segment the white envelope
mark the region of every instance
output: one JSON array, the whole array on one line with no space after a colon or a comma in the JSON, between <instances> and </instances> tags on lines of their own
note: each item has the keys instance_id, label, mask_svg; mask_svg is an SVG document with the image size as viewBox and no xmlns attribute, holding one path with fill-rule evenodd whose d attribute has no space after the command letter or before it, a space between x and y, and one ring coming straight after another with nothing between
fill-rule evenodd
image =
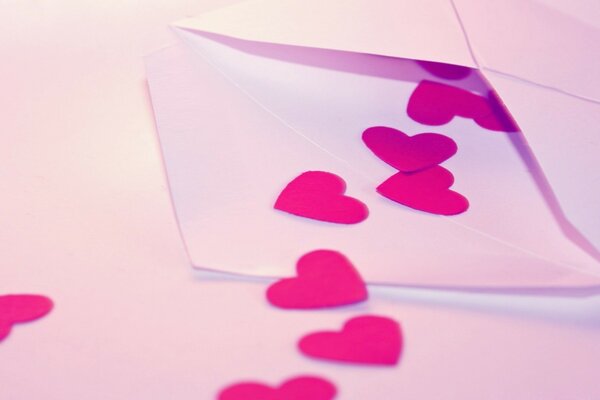
<instances>
[{"instance_id":1,"label":"white envelope","mask_svg":"<svg viewBox=\"0 0 600 400\"><path fill-rule=\"evenodd\" d=\"M554 47L564 50L563 42L537 49L536 40L549 20L565 29L559 39L563 41L598 35L598 29L570 21L566 16L538 3L508 1L504 3L430 0L421 2L348 0L341 1L251 0L175 24L182 43L151 55L146 59L148 80L175 213L193 266L245 275L276 276L293 275L295 260L310 250L327 247L346 253L370 284L509 290L594 291L600 281L600 188L600 152L594 129L600 124L599 79L594 73L581 77L580 65L597 72L597 41L578 51L568 46L568 61ZM360 140L364 128L384 125L409 133L436 132L452 137L458 144L458 154L442 164L457 178L452 188L469 198L471 208L464 214L448 217L422 213L385 199L374 188L397 171L374 156ZM421 125L405 115L408 98L422 79L443 82L483 94L488 88L487 80L496 90L525 134L496 132L481 128L470 119L456 118L444 126ZM335 173L347 181L347 194L368 204L370 217L357 225L336 225L294 216L273 209L274 201L286 184L304 171L319 170ZM427 73L410 59L435 61L480 68L462 81L446 81ZM509 25L510 33L498 36Z\"/></svg>"}]
</instances>

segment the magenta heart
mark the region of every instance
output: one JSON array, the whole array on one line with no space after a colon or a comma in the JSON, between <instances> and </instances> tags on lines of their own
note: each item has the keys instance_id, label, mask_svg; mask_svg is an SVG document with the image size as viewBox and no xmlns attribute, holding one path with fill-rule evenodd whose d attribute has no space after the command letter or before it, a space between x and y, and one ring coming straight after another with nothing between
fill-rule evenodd
<instances>
[{"instance_id":1,"label":"magenta heart","mask_svg":"<svg viewBox=\"0 0 600 400\"><path fill-rule=\"evenodd\" d=\"M4 295L0 297L0 340L4 339L10 332L14 324L28 322L42 317L50 312L53 306L52 302L48 297L37 295Z\"/></svg>"},{"instance_id":2,"label":"magenta heart","mask_svg":"<svg viewBox=\"0 0 600 400\"><path fill-rule=\"evenodd\" d=\"M473 119L476 123L484 128L495 131L515 132L519 130L494 91L490 91L487 97L481 96L459 88L441 83L424 80L420 82L410 97L407 109L408 115L416 121L423 124L436 126L448 123L456 116Z\"/></svg>"},{"instance_id":3,"label":"magenta heart","mask_svg":"<svg viewBox=\"0 0 600 400\"><path fill-rule=\"evenodd\" d=\"M472 69L467 67L456 65L436 62L424 61L417 61L418 64L424 69L433 75L437 77L450 80L454 80L463 79L467 77L471 73Z\"/></svg>"},{"instance_id":4,"label":"magenta heart","mask_svg":"<svg viewBox=\"0 0 600 400\"><path fill-rule=\"evenodd\" d=\"M336 387L328 381L318 377L308 376L301 376L286 381L282 385L277 388L272 388L264 384L252 382L246 382L233 385L221 391L218 397L219 400L330 400L334 398L337 392Z\"/></svg>"},{"instance_id":5,"label":"magenta heart","mask_svg":"<svg viewBox=\"0 0 600 400\"><path fill-rule=\"evenodd\" d=\"M402 337L399 324L390 318L375 316L360 316L347 321L340 332L319 332L310 334L302 338L299 343L299 348L305 355L316 358L351 363L386 365L394 365L398 363L402 348Z\"/></svg>"},{"instance_id":6,"label":"magenta heart","mask_svg":"<svg viewBox=\"0 0 600 400\"><path fill-rule=\"evenodd\" d=\"M281 308L292 309L307 309L333 307L351 304L366 300L368 296L365 284L358 272L346 257L338 252L330 250L317 250L306 254L297 261L297 277L282 279L271 285L267 291L267 299L273 305Z\"/></svg>"},{"instance_id":7,"label":"magenta heart","mask_svg":"<svg viewBox=\"0 0 600 400\"><path fill-rule=\"evenodd\" d=\"M454 177L449 171L439 166L435 166L425 170L413 173L404 173L400 172L394 175L378 186L377 191L385 197L406 206L419 210L435 214L446 215L452 215L459 214L467 210L469 206L469 202L465 197L458 193L448 189L454 182Z\"/></svg>"},{"instance_id":8,"label":"magenta heart","mask_svg":"<svg viewBox=\"0 0 600 400\"><path fill-rule=\"evenodd\" d=\"M283 190L276 201L274 208L295 215L322 221L344 224L354 224L365 220L368 215L368 207L358 200L344 195L346 188L345 180L334 174L320 171L309 171L303 173L289 183Z\"/></svg>"},{"instance_id":9,"label":"magenta heart","mask_svg":"<svg viewBox=\"0 0 600 400\"><path fill-rule=\"evenodd\" d=\"M393 128L387 127L380 126L368 128L363 132L362 139L370 150L379 158L393 167L403 172L413 172L439 164L451 157L457 152L457 146L453 139L446 136L434 133L425 133L409 136L402 132Z\"/></svg>"}]
</instances>

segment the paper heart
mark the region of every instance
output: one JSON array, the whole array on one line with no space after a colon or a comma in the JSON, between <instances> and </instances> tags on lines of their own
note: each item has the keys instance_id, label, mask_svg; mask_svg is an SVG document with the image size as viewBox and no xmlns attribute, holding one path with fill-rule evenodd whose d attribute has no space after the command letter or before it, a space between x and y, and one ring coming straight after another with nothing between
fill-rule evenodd
<instances>
[{"instance_id":1,"label":"paper heart","mask_svg":"<svg viewBox=\"0 0 600 400\"><path fill-rule=\"evenodd\" d=\"M297 277L281 279L270 286L267 291L267 299L273 305L281 308L292 309L310 309L342 306L363 301L368 298L367 290L364 282L358 272L346 257L338 252L330 250L317 250L306 254L297 261Z\"/></svg>"},{"instance_id":2,"label":"paper heart","mask_svg":"<svg viewBox=\"0 0 600 400\"><path fill-rule=\"evenodd\" d=\"M366 145L375 155L388 164L402 172L408 172L417 171L443 162L455 154L457 150L457 144L450 138L441 134L431 133L424 133L411 136L393 128L381 126L367 128L363 133L362 138Z\"/></svg>"},{"instance_id":3,"label":"paper heart","mask_svg":"<svg viewBox=\"0 0 600 400\"><path fill-rule=\"evenodd\" d=\"M407 113L414 120L425 125L442 125L448 123L456 116L473 119L478 125L489 130L511 132L519 131L517 127L505 109L495 92L490 91L487 97L481 96L459 88L441 83L422 80L412 94L408 102Z\"/></svg>"},{"instance_id":4,"label":"paper heart","mask_svg":"<svg viewBox=\"0 0 600 400\"><path fill-rule=\"evenodd\" d=\"M417 61L418 64L424 69L433 75L437 77L445 79L452 80L464 79L470 74L472 70L467 67L456 65L443 63L424 61Z\"/></svg>"},{"instance_id":5,"label":"paper heart","mask_svg":"<svg viewBox=\"0 0 600 400\"><path fill-rule=\"evenodd\" d=\"M301 376L286 381L282 385L277 388L272 388L264 384L252 382L247 382L236 384L227 388L220 392L218 399L221 400L330 400L334 398L337 392L336 387L328 381L318 377L308 376Z\"/></svg>"},{"instance_id":6,"label":"paper heart","mask_svg":"<svg viewBox=\"0 0 600 400\"><path fill-rule=\"evenodd\" d=\"M368 217L368 209L366 205L354 198L344 195L346 188L345 181L337 175L321 171L309 171L303 173L290 182L283 190L276 201L274 208L289 213L303 217L334 223L347 224L354 224L362 221Z\"/></svg>"},{"instance_id":7,"label":"paper heart","mask_svg":"<svg viewBox=\"0 0 600 400\"><path fill-rule=\"evenodd\" d=\"M398 323L390 318L368 315L353 318L345 323L341 332L319 332L310 334L302 338L298 345L301 352L308 356L321 359L352 363L386 365L397 365L402 349L402 336Z\"/></svg>"},{"instance_id":8,"label":"paper heart","mask_svg":"<svg viewBox=\"0 0 600 400\"><path fill-rule=\"evenodd\" d=\"M3 340L10 332L14 324L28 322L40 318L49 313L53 306L52 302L48 297L37 295L4 295L0 297L0 340Z\"/></svg>"},{"instance_id":9,"label":"paper heart","mask_svg":"<svg viewBox=\"0 0 600 400\"><path fill-rule=\"evenodd\" d=\"M400 172L392 176L377 187L377 191L385 197L406 206L419 210L435 214L446 215L452 215L459 214L467 210L469 206L468 200L460 194L449 189L454 182L454 177L449 171L439 166L435 166L425 170L413 173L404 173Z\"/></svg>"}]
</instances>

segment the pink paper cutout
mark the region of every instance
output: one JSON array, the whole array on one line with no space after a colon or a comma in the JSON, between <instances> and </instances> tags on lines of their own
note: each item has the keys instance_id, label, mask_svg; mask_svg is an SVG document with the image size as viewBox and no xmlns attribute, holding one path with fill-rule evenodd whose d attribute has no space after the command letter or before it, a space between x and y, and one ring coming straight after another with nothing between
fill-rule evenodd
<instances>
[{"instance_id":1,"label":"pink paper cutout","mask_svg":"<svg viewBox=\"0 0 600 400\"><path fill-rule=\"evenodd\" d=\"M470 68L458 65L449 64L437 62L421 61L416 61L420 66L428 72L437 77L444 79L452 80L456 80L463 79L470 75L472 70Z\"/></svg>"},{"instance_id":2,"label":"pink paper cutout","mask_svg":"<svg viewBox=\"0 0 600 400\"><path fill-rule=\"evenodd\" d=\"M53 302L48 297L37 295L4 295L0 297L0 341L8 336L14 324L29 322L41 318L50 312L53 307Z\"/></svg>"},{"instance_id":3,"label":"pink paper cutout","mask_svg":"<svg viewBox=\"0 0 600 400\"><path fill-rule=\"evenodd\" d=\"M410 97L407 109L408 115L414 120L422 124L438 126L448 123L456 116L473 119L479 125L484 128L495 131L516 132L518 129L495 92L489 91L487 97L481 96L460 88L432 81L422 80Z\"/></svg>"},{"instance_id":4,"label":"pink paper cutout","mask_svg":"<svg viewBox=\"0 0 600 400\"><path fill-rule=\"evenodd\" d=\"M382 126L367 128L363 133L362 138L367 147L378 157L388 164L402 172L413 172L439 164L451 157L457 152L457 144L449 137L435 133L423 133L412 136L410 136L396 129Z\"/></svg>"},{"instance_id":5,"label":"pink paper cutout","mask_svg":"<svg viewBox=\"0 0 600 400\"><path fill-rule=\"evenodd\" d=\"M399 324L391 318L367 315L353 318L347 321L340 332L318 332L306 335L299 341L298 345L301 352L310 357L328 360L351 363L385 365L394 365L398 363L402 349L403 342Z\"/></svg>"},{"instance_id":6,"label":"pink paper cutout","mask_svg":"<svg viewBox=\"0 0 600 400\"><path fill-rule=\"evenodd\" d=\"M276 201L274 208L295 215L327 222L346 224L353 224L358 223L366 219L368 215L368 209L365 204L354 198L344 195L346 188L345 180L334 174L321 171L309 171L303 173L290 182L283 190Z\"/></svg>"},{"instance_id":7,"label":"pink paper cutout","mask_svg":"<svg viewBox=\"0 0 600 400\"><path fill-rule=\"evenodd\" d=\"M364 301L368 298L367 288L361 276L348 259L341 253L331 250L315 250L304 255L297 261L297 277L281 279L270 286L266 294L268 301L274 306L287 309L311 309L343 306Z\"/></svg>"},{"instance_id":8,"label":"pink paper cutout","mask_svg":"<svg viewBox=\"0 0 600 400\"><path fill-rule=\"evenodd\" d=\"M244 382L233 385L222 390L218 396L218 400L331 400L336 396L337 390L335 386L330 382L324 379L313 376L299 376L286 381L277 388L272 388L266 385L255 382Z\"/></svg>"},{"instance_id":9,"label":"pink paper cutout","mask_svg":"<svg viewBox=\"0 0 600 400\"><path fill-rule=\"evenodd\" d=\"M469 206L469 202L465 197L458 193L448 189L454 184L454 177L449 171L440 166L435 166L425 170L413 173L404 173L400 172L392 176L377 187L377 191L385 197L406 206L419 210L435 214L444 215L452 215L459 214L466 211Z\"/></svg>"}]
</instances>

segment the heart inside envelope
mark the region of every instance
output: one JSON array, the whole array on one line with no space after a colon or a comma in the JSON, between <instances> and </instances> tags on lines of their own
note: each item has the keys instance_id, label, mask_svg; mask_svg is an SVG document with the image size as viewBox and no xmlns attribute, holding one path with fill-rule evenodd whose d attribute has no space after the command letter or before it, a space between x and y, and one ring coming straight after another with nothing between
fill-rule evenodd
<instances>
[{"instance_id":1,"label":"heart inside envelope","mask_svg":"<svg viewBox=\"0 0 600 400\"><path fill-rule=\"evenodd\" d=\"M369 128L363 132L362 138L367 147L379 158L393 167L403 172L411 172L420 170L429 167L440 164L454 155L457 151L457 145L450 137L435 133L423 133L412 136L409 136L401 131L393 128L381 126Z\"/></svg>"},{"instance_id":2,"label":"heart inside envelope","mask_svg":"<svg viewBox=\"0 0 600 400\"><path fill-rule=\"evenodd\" d=\"M422 80L410 97L407 109L408 115L414 120L423 124L436 126L448 123L456 116L473 119L479 126L493 131L514 132L519 130L503 106L497 95L493 90L489 90L487 97L479 95L458 87L430 81Z\"/></svg>"},{"instance_id":3,"label":"heart inside envelope","mask_svg":"<svg viewBox=\"0 0 600 400\"><path fill-rule=\"evenodd\" d=\"M365 204L354 198L344 195L346 188L345 180L334 174L321 171L309 171L303 173L287 184L277 199L274 208L294 215L328 222L344 224L353 224L358 223L366 219L368 215L368 209Z\"/></svg>"},{"instance_id":4,"label":"heart inside envelope","mask_svg":"<svg viewBox=\"0 0 600 400\"><path fill-rule=\"evenodd\" d=\"M218 400L330 400L334 398L337 391L334 385L327 381L321 378L310 376L302 376L287 380L276 389L260 383L247 382L236 384L224 389L219 395Z\"/></svg>"},{"instance_id":5,"label":"heart inside envelope","mask_svg":"<svg viewBox=\"0 0 600 400\"><path fill-rule=\"evenodd\" d=\"M434 167L421 171L413 173L404 173L400 172L394 175L377 187L377 191L385 197L404 205L418 210L441 215L453 215L465 212L469 206L469 202L465 197L458 193L448 189L454 182L454 176L447 170L439 166Z\"/></svg>"}]
</instances>

